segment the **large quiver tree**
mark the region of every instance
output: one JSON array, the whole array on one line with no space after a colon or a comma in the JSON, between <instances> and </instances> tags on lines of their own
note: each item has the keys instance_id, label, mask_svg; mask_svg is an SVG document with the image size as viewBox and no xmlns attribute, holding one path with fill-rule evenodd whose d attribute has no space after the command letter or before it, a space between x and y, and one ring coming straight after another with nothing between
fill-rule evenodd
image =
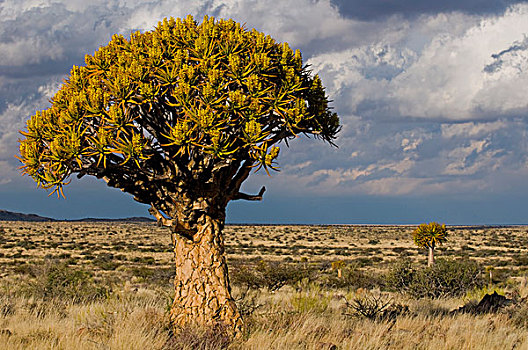
<instances>
[{"instance_id":1,"label":"large quiver tree","mask_svg":"<svg viewBox=\"0 0 528 350\"><path fill-rule=\"evenodd\" d=\"M76 172L78 177L89 175L104 179L108 185L132 194L136 201L150 205L150 211L161 225L171 227L177 271L175 283L176 293L170 319L176 325L223 323L236 332L242 328L242 321L230 294L222 233L227 202L238 199L260 200L265 189L253 196L239 192L241 185L253 169L273 169L279 150L277 143L307 133L332 144L340 127L337 115L331 112L321 81L303 66L300 53L255 30L248 31L233 20L216 20L206 17L200 25L190 16L183 20L165 19L151 32L133 33L129 40L115 34L109 44L85 58L86 66L72 68L70 75L52 100L52 107L32 115L20 144L20 156L24 171L42 187L60 193L70 175Z\"/></svg>"}]
</instances>

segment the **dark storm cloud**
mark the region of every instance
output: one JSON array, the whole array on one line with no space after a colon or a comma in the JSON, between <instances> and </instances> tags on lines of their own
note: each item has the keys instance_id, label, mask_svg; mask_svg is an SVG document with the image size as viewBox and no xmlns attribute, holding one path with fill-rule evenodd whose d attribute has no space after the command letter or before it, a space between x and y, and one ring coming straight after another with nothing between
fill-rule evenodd
<instances>
[{"instance_id":1,"label":"dark storm cloud","mask_svg":"<svg viewBox=\"0 0 528 350\"><path fill-rule=\"evenodd\" d=\"M520 0L444 0L373 0L332 0L331 2L338 7L341 14L346 17L355 19L368 21L377 20L394 15L400 15L406 17L411 17L423 14L434 14L442 12L454 12L454 11L478 15L497 14L501 13L510 6L519 3L527 2Z\"/></svg>"}]
</instances>

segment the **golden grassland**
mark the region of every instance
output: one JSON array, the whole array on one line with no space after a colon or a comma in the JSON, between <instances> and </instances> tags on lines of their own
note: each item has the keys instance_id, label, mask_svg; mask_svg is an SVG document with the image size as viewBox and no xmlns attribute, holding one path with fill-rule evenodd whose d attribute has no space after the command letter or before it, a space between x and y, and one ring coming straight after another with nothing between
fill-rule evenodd
<instances>
[{"instance_id":1,"label":"golden grassland","mask_svg":"<svg viewBox=\"0 0 528 350\"><path fill-rule=\"evenodd\" d=\"M98 271L97 262L112 255L116 267L144 266L158 269L172 267L172 254L169 231L152 223L88 222L0 222L0 227L4 228L4 242L0 247L0 267L3 274L8 273L17 261L28 263L47 258L70 259L69 264L91 264L95 261L94 269ZM319 226L287 225L227 225L224 230L227 255L229 259L296 260L304 257L312 261L325 261L344 260L373 268L384 269L387 264L405 256L420 262L426 255L426 251L418 248L413 244L411 234L414 226L364 226L332 225ZM528 268L528 226L508 227L449 227L448 244L437 248L437 255L444 257L468 257L486 265L491 265L499 269L513 269Z\"/></svg>"},{"instance_id":2,"label":"golden grassland","mask_svg":"<svg viewBox=\"0 0 528 350\"><path fill-rule=\"evenodd\" d=\"M245 288L235 283L234 292L247 323L246 336L233 342L208 330L188 330L177 336L171 334L167 325L167 311L171 300L172 258L169 231L152 223L64 222L29 223L25 222L0 222L0 348L13 349L363 349L528 349L528 285L528 227L451 227L448 243L437 249L437 256L448 259L468 259L479 263L484 275L486 266L492 267L493 289L517 301L495 313L475 315L449 312L474 298L480 297L485 289L454 298L416 299L400 293L382 290L375 285L371 290L349 286L329 287L306 280L274 290ZM225 228L228 262L233 273L237 273L238 266L266 261L280 266L289 264L310 265L333 274L330 263L340 260L365 276L377 279L402 259L410 259L415 264L425 264L426 252L414 246L411 238L412 226L257 226L229 225ZM393 305L403 305L409 310L394 317L370 319L358 316L344 301L376 297ZM73 277L91 284L80 284L73 290L50 285L57 276L49 272L59 265L70 271L83 271ZM97 297L75 298L84 294Z\"/></svg>"}]
</instances>

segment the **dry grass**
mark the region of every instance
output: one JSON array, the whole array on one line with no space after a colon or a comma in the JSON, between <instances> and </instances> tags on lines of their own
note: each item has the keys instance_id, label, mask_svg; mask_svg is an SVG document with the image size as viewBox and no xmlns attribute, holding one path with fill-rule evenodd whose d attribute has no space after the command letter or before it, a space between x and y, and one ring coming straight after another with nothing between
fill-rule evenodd
<instances>
[{"instance_id":1,"label":"dry grass","mask_svg":"<svg viewBox=\"0 0 528 350\"><path fill-rule=\"evenodd\" d=\"M191 330L173 339L167 327L167 306L170 301L171 259L170 238L167 231L152 224L98 223L36 223L2 222L0 230L0 349L211 349L227 347L234 349L334 349L390 349L528 349L528 306L525 300L496 314L476 315L447 313L464 303L467 299L414 300L399 294L382 292L393 304L408 306L409 311L392 319L368 319L350 316L342 296L349 298L365 292L347 289L331 289L308 283L284 287L276 292L256 291L244 300L249 306L250 314L246 316L247 332L245 338L229 344L221 336L202 330ZM337 260L343 260L369 274L386 270L394 261L407 257L418 262L425 262L425 253L414 247L410 238L412 227L328 226L226 226L227 249L230 264L253 259L272 261L305 261L309 264L325 264ZM518 300L528 296L528 288L526 284L528 243L528 227L494 228L468 228L452 230L447 244L437 252L440 257L466 257L494 267L494 279L508 295L516 294ZM46 270L42 265L47 261L60 262L72 270L83 269L89 272L91 284L111 287L107 294L93 299L79 300L58 296L50 297L40 294L35 289ZM241 295L241 289L235 288L235 295Z\"/></svg>"},{"instance_id":2,"label":"dry grass","mask_svg":"<svg viewBox=\"0 0 528 350\"><path fill-rule=\"evenodd\" d=\"M340 349L501 349L528 348L527 331L511 327L499 317L475 317L464 315L453 317L441 317L433 318L425 316L405 317L398 319L395 323L351 320L344 320L338 317L322 317L315 315L299 315L286 329L256 330L247 342L243 344L244 348L253 349L321 349L325 344L329 348L332 343Z\"/></svg>"},{"instance_id":3,"label":"dry grass","mask_svg":"<svg viewBox=\"0 0 528 350\"><path fill-rule=\"evenodd\" d=\"M0 344L3 349L149 349L161 349L163 345L168 339L163 301L148 291L141 291L132 296L124 298L110 298L103 301L78 304L69 303L59 299L44 300L20 297L12 297L4 301L3 308L10 311L2 313L1 322Z\"/></svg>"},{"instance_id":4,"label":"dry grass","mask_svg":"<svg viewBox=\"0 0 528 350\"><path fill-rule=\"evenodd\" d=\"M528 349L528 328L517 325L515 319L506 313L474 316L469 314L449 315L438 314L436 304L431 301L407 301L411 311L395 320L384 320L376 321L344 316L341 311L342 304L336 301L333 294L325 292L319 298L328 299L329 308L298 311L294 305L297 291L286 288L277 293L261 295L261 301L266 306L247 318L248 326L248 337L228 345L232 349L330 349L334 344L340 349ZM210 344L222 344L214 335L203 333L208 339L200 339L194 346L179 342L169 342L169 333L166 327L166 301L152 291L146 290L120 292L120 297L114 297L103 301L78 304L67 304L60 300L39 301L25 298L13 298L9 299L10 311L1 317L0 345L6 349L191 349L202 348L217 349ZM187 342L194 337L188 335L184 338ZM443 302L455 304L456 299Z\"/></svg>"}]
</instances>

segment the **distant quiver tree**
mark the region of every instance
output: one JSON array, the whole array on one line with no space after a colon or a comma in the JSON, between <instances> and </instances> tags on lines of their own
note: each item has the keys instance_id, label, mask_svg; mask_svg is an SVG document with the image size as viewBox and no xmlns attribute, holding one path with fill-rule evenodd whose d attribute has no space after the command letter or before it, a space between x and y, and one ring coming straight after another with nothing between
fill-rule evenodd
<instances>
[{"instance_id":1,"label":"distant quiver tree","mask_svg":"<svg viewBox=\"0 0 528 350\"><path fill-rule=\"evenodd\" d=\"M413 232L413 239L415 244L419 247L428 249L428 266L434 265L434 251L435 247L447 241L448 233L445 224L440 224L435 222L431 222L427 224L424 223L418 226Z\"/></svg>"},{"instance_id":2,"label":"distant quiver tree","mask_svg":"<svg viewBox=\"0 0 528 350\"><path fill-rule=\"evenodd\" d=\"M23 172L33 178L39 186L59 195L71 174L76 173L78 178L89 175L105 180L107 184L133 195L136 201L150 205L149 211L161 225L171 228L176 263L175 296L170 315L173 326L177 328L194 323L205 325L221 323L236 334L243 330L243 322L231 295L222 234L227 204L234 199L261 200L265 187L256 196L240 192L241 185L255 169L276 169L275 161L279 153L278 143L296 138L300 134L308 134L332 144L340 128L338 116L331 111L321 80L303 65L300 53L255 30L249 30L232 20L218 20L206 17L200 25L190 16L185 19L164 19L153 31L132 33L129 40L115 34L109 44L86 56L84 67L73 66L70 75L52 99L50 108L38 112L29 119L20 144L20 156Z\"/></svg>"}]
</instances>

